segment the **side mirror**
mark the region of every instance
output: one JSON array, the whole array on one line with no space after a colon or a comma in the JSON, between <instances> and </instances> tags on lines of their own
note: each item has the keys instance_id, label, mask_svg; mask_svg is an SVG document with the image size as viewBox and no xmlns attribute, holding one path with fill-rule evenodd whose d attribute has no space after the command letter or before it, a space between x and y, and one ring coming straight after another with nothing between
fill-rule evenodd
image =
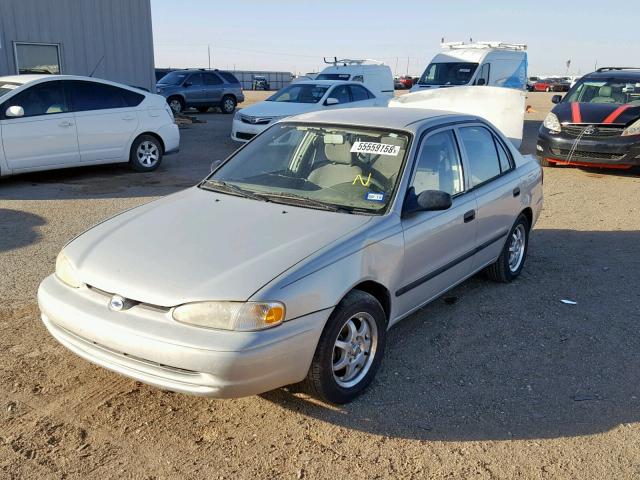
<instances>
[{"instance_id":1,"label":"side mirror","mask_svg":"<svg viewBox=\"0 0 640 480\"><path fill-rule=\"evenodd\" d=\"M210 167L211 171L212 172L218 168L223 162L222 160L216 160L212 162Z\"/></svg>"},{"instance_id":2,"label":"side mirror","mask_svg":"<svg viewBox=\"0 0 640 480\"><path fill-rule=\"evenodd\" d=\"M452 198L450 194L446 192L437 190L425 190L416 196L412 186L407 195L407 199L405 202L404 213L412 213L420 211L440 211L449 209L452 204Z\"/></svg>"},{"instance_id":3,"label":"side mirror","mask_svg":"<svg viewBox=\"0 0 640 480\"><path fill-rule=\"evenodd\" d=\"M561 102L562 98L562 96L560 95L553 95L552 100L551 98L552 103L557 104Z\"/></svg>"},{"instance_id":4,"label":"side mirror","mask_svg":"<svg viewBox=\"0 0 640 480\"><path fill-rule=\"evenodd\" d=\"M24 116L24 111L23 107L19 106L10 106L6 111L5 113L6 117L15 118Z\"/></svg>"},{"instance_id":5,"label":"side mirror","mask_svg":"<svg viewBox=\"0 0 640 480\"><path fill-rule=\"evenodd\" d=\"M185 87L189 87L193 85L192 82L187 81L183 83L184 88Z\"/></svg>"},{"instance_id":6,"label":"side mirror","mask_svg":"<svg viewBox=\"0 0 640 480\"><path fill-rule=\"evenodd\" d=\"M481 86L487 85L486 84L486 79L484 78L479 78L476 83L476 85Z\"/></svg>"},{"instance_id":7,"label":"side mirror","mask_svg":"<svg viewBox=\"0 0 640 480\"><path fill-rule=\"evenodd\" d=\"M340 103L338 99L331 97L325 101L325 105L327 106L339 104Z\"/></svg>"}]
</instances>

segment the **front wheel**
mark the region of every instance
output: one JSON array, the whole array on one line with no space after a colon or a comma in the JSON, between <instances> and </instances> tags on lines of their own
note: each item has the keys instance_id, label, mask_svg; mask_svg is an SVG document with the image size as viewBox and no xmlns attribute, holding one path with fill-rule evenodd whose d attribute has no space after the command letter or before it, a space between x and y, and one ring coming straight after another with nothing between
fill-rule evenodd
<instances>
[{"instance_id":1,"label":"front wheel","mask_svg":"<svg viewBox=\"0 0 640 480\"><path fill-rule=\"evenodd\" d=\"M386 340L386 315L380 303L372 296L364 292L356 290L346 296L337 306L328 321L318 343L306 381L311 394L325 401L337 404L347 403L359 396L372 381L383 358Z\"/></svg>"},{"instance_id":2,"label":"front wheel","mask_svg":"<svg viewBox=\"0 0 640 480\"><path fill-rule=\"evenodd\" d=\"M130 164L132 169L139 172L148 172L157 169L161 162L163 154L162 147L158 139L150 135L141 135L133 142L130 153Z\"/></svg>"},{"instance_id":3,"label":"front wheel","mask_svg":"<svg viewBox=\"0 0 640 480\"><path fill-rule=\"evenodd\" d=\"M237 104L235 98L231 96L228 95L223 98L220 107L222 112L226 114L230 114L234 112L235 109Z\"/></svg>"},{"instance_id":4,"label":"front wheel","mask_svg":"<svg viewBox=\"0 0 640 480\"><path fill-rule=\"evenodd\" d=\"M495 281L505 283L509 283L520 275L524 265L528 249L528 242L530 225L528 219L524 214L520 214L510 231L502 251L496 262L487 268L487 273L490 278Z\"/></svg>"}]
</instances>

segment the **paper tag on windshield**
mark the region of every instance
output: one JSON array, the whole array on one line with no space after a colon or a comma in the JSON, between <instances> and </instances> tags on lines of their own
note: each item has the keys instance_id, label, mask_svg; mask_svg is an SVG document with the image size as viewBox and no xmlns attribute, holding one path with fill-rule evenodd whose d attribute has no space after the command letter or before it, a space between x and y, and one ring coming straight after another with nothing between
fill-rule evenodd
<instances>
[{"instance_id":1,"label":"paper tag on windshield","mask_svg":"<svg viewBox=\"0 0 640 480\"><path fill-rule=\"evenodd\" d=\"M350 151L357 153L367 153L381 155L397 156L400 151L400 146L395 145L371 142L364 142L356 141L353 145Z\"/></svg>"}]
</instances>

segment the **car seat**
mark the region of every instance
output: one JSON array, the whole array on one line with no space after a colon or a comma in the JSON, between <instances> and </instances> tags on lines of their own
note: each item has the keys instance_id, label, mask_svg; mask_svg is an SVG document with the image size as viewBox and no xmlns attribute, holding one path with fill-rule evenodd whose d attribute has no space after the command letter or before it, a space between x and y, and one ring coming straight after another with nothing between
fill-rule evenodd
<instances>
[{"instance_id":1,"label":"car seat","mask_svg":"<svg viewBox=\"0 0 640 480\"><path fill-rule=\"evenodd\" d=\"M590 103L616 103L615 99L612 96L612 87L606 85L599 88L598 95L592 99Z\"/></svg>"},{"instance_id":2,"label":"car seat","mask_svg":"<svg viewBox=\"0 0 640 480\"><path fill-rule=\"evenodd\" d=\"M362 169L354 165L352 161L351 143L346 141L341 144L324 144L324 153L326 158L329 163L314 170L309 174L308 180L321 187L326 188L345 183L351 183L358 175L362 175Z\"/></svg>"}]
</instances>

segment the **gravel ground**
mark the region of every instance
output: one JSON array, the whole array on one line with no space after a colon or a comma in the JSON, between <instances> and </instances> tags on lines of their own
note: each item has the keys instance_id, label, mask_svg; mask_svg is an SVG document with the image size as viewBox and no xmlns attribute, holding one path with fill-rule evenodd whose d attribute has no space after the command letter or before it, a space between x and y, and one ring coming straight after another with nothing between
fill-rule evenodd
<instances>
[{"instance_id":1,"label":"gravel ground","mask_svg":"<svg viewBox=\"0 0 640 480\"><path fill-rule=\"evenodd\" d=\"M359 400L338 409L318 402L291 388L236 400L208 400L157 390L86 363L56 343L39 321L35 294L39 282L53 270L55 256L66 242L91 225L118 212L191 185L208 172L210 161L227 156L235 147L228 137L231 117L212 113L199 116L208 121L183 130L181 153L168 157L156 174L134 174L124 167L110 166L31 174L0 180L0 478L142 478L146 479L181 478L534 478L640 478L640 288L640 179L637 174L561 168L545 170L545 209L531 237L530 255L521 278L510 285L494 284L477 275L459 287L391 329L386 357L373 386ZM548 94L531 94L529 101L537 111L528 116L523 152L533 152L537 125L550 106ZM573 299L578 305L562 304L561 299Z\"/></svg>"}]
</instances>

